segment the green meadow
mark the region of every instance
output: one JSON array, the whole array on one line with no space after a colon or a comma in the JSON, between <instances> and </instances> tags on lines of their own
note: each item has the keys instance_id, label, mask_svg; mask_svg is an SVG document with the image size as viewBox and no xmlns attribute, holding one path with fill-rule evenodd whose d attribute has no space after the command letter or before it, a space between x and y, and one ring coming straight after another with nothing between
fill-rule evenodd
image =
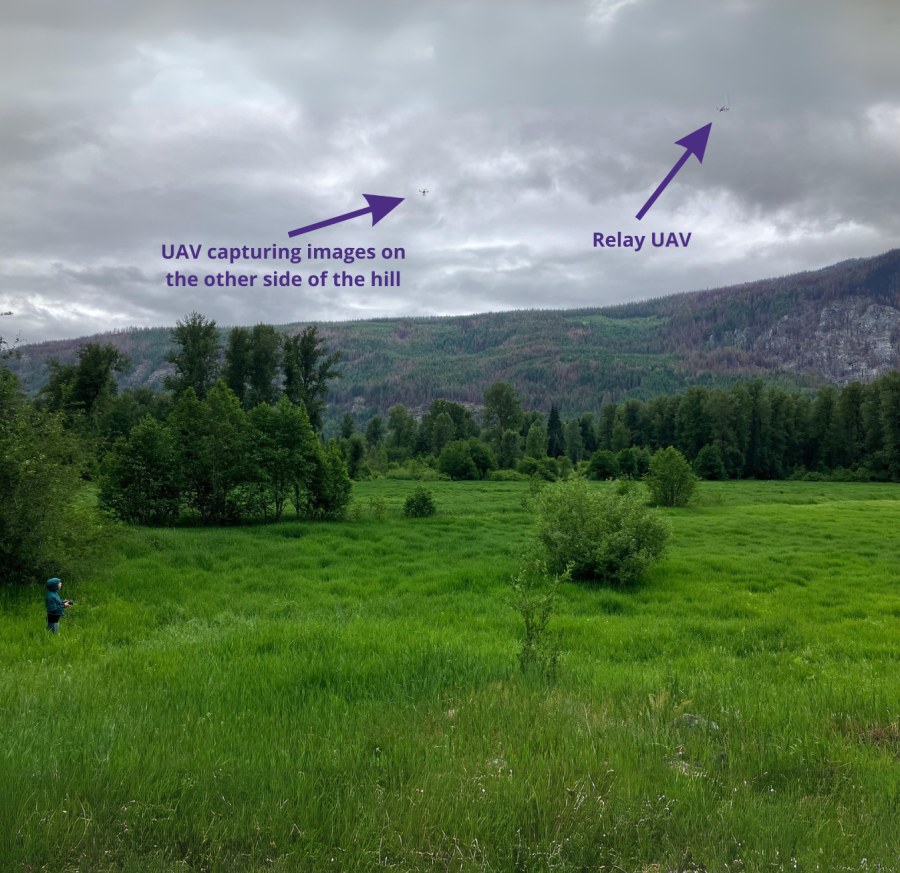
<instances>
[{"instance_id":1,"label":"green meadow","mask_svg":"<svg viewBox=\"0 0 900 873\"><path fill-rule=\"evenodd\" d=\"M664 559L632 590L563 584L552 625L564 632L559 678L553 686L517 670L522 619L510 606L509 583L534 521L522 505L527 482L429 483L440 509L434 519L406 520L400 506L415 482L381 480L354 485L356 499L387 498L388 516L335 523L296 522L227 529L124 529L90 578L65 580L63 595L77 600L55 638L44 631L43 589L0 594L0 871L100 871L359 871L376 869L448 871L900 870L900 485L871 483L739 482L701 485L698 506L670 511L674 539Z\"/></svg>"}]
</instances>

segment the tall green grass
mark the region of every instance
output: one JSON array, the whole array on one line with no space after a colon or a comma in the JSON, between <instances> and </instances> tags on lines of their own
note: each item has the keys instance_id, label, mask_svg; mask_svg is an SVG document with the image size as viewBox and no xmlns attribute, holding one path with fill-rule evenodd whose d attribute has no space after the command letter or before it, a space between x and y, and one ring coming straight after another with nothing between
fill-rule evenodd
<instances>
[{"instance_id":1,"label":"tall green grass","mask_svg":"<svg viewBox=\"0 0 900 873\"><path fill-rule=\"evenodd\" d=\"M42 590L3 594L0 645L0 870L104 871L409 870L809 870L897 868L900 854L897 819L900 796L900 490L895 484L733 483L705 487L705 506L670 512L676 534L668 555L637 588L624 592L569 583L561 589L555 623L566 632L560 679L554 688L515 671L519 618L510 607L507 583L532 526L520 502L528 483L430 483L441 513L433 519L402 519L402 501L416 483L385 480L357 485L357 498L385 496L391 508L387 520L242 528L125 531L109 561L90 580L66 580L65 593L77 601L56 638L44 633ZM689 728L678 718L687 712L717 724Z\"/></svg>"}]
</instances>

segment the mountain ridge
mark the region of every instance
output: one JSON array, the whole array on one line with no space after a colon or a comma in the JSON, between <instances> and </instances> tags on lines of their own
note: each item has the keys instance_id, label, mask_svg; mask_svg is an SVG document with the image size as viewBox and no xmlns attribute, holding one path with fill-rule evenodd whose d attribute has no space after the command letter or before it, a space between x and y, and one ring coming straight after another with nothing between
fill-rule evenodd
<instances>
[{"instance_id":1,"label":"mountain ridge","mask_svg":"<svg viewBox=\"0 0 900 873\"><path fill-rule=\"evenodd\" d=\"M570 413L597 409L603 401L629 396L642 398L682 390L692 384L729 384L737 378L755 376L794 387L811 388L826 381L842 384L858 379L867 382L900 365L900 248L873 257L849 259L820 269L717 288L672 294L613 306L489 312L458 316L388 317L317 323L330 348L343 351L345 378L335 384L329 399L337 411L385 411L396 402L419 407L437 396L477 404L486 386L501 379L514 383L529 408L548 408L552 401ZM22 359L11 364L32 392L44 383L47 357L72 360L80 343L107 340L132 356L135 368L120 379L120 386L162 385L170 328L139 328L21 346ZM297 333L307 322L292 322L276 326L285 333Z\"/></svg>"}]
</instances>

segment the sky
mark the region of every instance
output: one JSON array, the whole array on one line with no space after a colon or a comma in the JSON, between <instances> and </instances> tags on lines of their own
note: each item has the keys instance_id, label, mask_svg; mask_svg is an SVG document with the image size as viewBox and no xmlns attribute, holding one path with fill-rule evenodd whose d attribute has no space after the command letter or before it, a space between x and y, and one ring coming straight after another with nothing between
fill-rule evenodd
<instances>
[{"instance_id":1,"label":"sky","mask_svg":"<svg viewBox=\"0 0 900 873\"><path fill-rule=\"evenodd\" d=\"M253 0L8 0L0 10L0 313L0 334L32 343L136 326L170 325L194 309L224 325L599 306L772 277L900 247L900 4L893 0L484 0ZM289 240L287 231L367 206L362 193L402 197L404 201L375 226L363 216ZM303 262L252 261L221 265L207 259L208 247L301 246ZM684 152L675 141L713 122L703 165L692 156L641 221L634 216ZM305 246L374 248L376 258L351 264L308 260ZM364 287L311 286L310 276L335 267L365 281ZM258 275L253 287L207 287L203 282L226 269ZM643 249L594 247L594 233L647 236ZM161 251L172 244L203 245L199 260L166 260ZM651 233L691 233L688 247L652 247ZM301 286L261 287L263 275L290 270ZM399 271L400 287L371 287L371 271ZM197 287L168 287L166 275L176 270L197 276ZM382 260L382 249L403 248L403 260Z\"/></svg>"}]
</instances>

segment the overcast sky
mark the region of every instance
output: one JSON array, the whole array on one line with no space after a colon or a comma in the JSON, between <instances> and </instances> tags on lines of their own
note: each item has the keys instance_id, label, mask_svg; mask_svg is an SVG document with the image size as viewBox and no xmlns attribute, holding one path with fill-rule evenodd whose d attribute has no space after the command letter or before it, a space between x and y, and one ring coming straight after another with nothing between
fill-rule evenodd
<instances>
[{"instance_id":1,"label":"overcast sky","mask_svg":"<svg viewBox=\"0 0 900 873\"><path fill-rule=\"evenodd\" d=\"M773 276L882 252L900 245L900 4L895 0L548 0L541 2L233 0L7 0L0 8L0 311L14 311L0 322L0 332L31 342L132 326L168 325L195 308L224 325L601 305ZM400 288L166 288L166 271L213 272L205 246L289 244L287 230L366 206L362 192L407 198L375 228L367 216L298 238L294 245L405 247ZM684 151L674 141L709 122L714 123L703 165L692 158L640 223L634 216ZM594 249L593 233L691 232L689 248ZM203 244L203 259L175 264L161 258L161 245ZM398 267L377 261L343 268L355 274ZM289 268L304 275L329 265L304 263ZM287 267L253 262L251 273Z\"/></svg>"}]
</instances>

